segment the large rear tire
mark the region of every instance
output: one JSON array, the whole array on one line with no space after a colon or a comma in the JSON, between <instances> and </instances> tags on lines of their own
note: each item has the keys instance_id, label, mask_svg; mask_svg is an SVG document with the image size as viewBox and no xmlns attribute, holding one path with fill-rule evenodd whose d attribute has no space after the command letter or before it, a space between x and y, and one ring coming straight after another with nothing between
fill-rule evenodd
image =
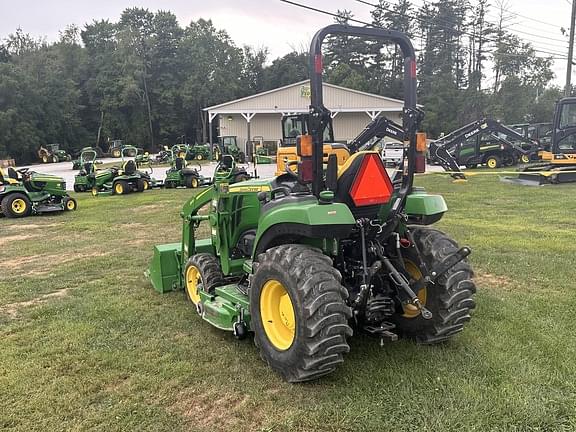
<instances>
[{"instance_id":1,"label":"large rear tire","mask_svg":"<svg viewBox=\"0 0 576 432\"><path fill-rule=\"evenodd\" d=\"M7 196L3 198L0 204L1 211L6 217L11 218L20 218L25 217L30 215L32 211L32 207L30 199L24 194L20 193L12 193Z\"/></svg>"},{"instance_id":2,"label":"large rear tire","mask_svg":"<svg viewBox=\"0 0 576 432\"><path fill-rule=\"evenodd\" d=\"M395 316L393 320L400 335L424 344L433 344L443 342L462 331L464 326L471 318L470 312L476 306L472 296L476 291L476 287L473 281L473 272L469 263L464 259L438 279L435 284L429 284L417 294L422 302L433 315L432 319L424 320L419 312L405 307L404 314ZM433 228L415 227L412 232L417 247L427 268L431 268L459 249L457 243L444 233ZM406 268L413 278L418 279L421 275L418 268L414 264L415 260L411 260L409 255L405 255Z\"/></svg>"},{"instance_id":3,"label":"large rear tire","mask_svg":"<svg viewBox=\"0 0 576 432\"><path fill-rule=\"evenodd\" d=\"M122 180L119 180L113 184L113 193L116 195L122 195L131 192L132 188L130 184L126 181Z\"/></svg>"},{"instance_id":4,"label":"large rear tire","mask_svg":"<svg viewBox=\"0 0 576 432\"><path fill-rule=\"evenodd\" d=\"M290 244L272 248L259 256L251 286L250 301L251 317L251 327L255 335L254 340L264 361L289 382L298 382L312 380L333 372L343 361L343 354L350 350L345 338L353 334L347 322L352 314L345 301L349 294L341 284L341 275L333 266L332 261L319 250L304 245Z\"/></svg>"}]
</instances>

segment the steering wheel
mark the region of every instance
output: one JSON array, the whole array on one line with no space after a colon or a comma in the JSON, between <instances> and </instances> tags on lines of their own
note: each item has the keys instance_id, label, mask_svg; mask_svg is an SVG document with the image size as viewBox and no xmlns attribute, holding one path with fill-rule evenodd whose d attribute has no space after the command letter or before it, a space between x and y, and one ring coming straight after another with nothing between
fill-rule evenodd
<instances>
[{"instance_id":1,"label":"steering wheel","mask_svg":"<svg viewBox=\"0 0 576 432\"><path fill-rule=\"evenodd\" d=\"M18 172L22 174L26 174L29 170L29 168L21 168L17 170Z\"/></svg>"}]
</instances>

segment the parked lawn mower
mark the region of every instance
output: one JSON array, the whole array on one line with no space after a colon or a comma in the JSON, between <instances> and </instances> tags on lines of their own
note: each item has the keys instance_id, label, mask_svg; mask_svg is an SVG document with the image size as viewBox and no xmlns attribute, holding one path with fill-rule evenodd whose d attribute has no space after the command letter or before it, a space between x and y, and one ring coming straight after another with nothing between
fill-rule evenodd
<instances>
[{"instance_id":1,"label":"parked lawn mower","mask_svg":"<svg viewBox=\"0 0 576 432\"><path fill-rule=\"evenodd\" d=\"M231 184L246 181L252 178L252 177L247 171L245 167L238 166L232 156L225 154L220 159L215 169L213 183L218 184L222 183Z\"/></svg>"},{"instance_id":2,"label":"parked lawn mower","mask_svg":"<svg viewBox=\"0 0 576 432\"><path fill-rule=\"evenodd\" d=\"M137 156L138 150L134 147L130 146L126 146L121 150L122 167L113 167L96 171L88 176L92 186L92 194L95 196L101 193L110 194L123 195L132 192L142 192L154 186L161 186L161 183L152 178L149 173L139 170L135 161L131 159L126 159L130 153Z\"/></svg>"},{"instance_id":3,"label":"parked lawn mower","mask_svg":"<svg viewBox=\"0 0 576 432\"><path fill-rule=\"evenodd\" d=\"M17 170L11 167L0 169L0 214L10 218L18 218L52 212L73 211L77 209L77 203L75 199L70 197L66 191L66 185L63 178L47 174L36 173L25 168Z\"/></svg>"},{"instance_id":4,"label":"parked lawn mower","mask_svg":"<svg viewBox=\"0 0 576 432\"><path fill-rule=\"evenodd\" d=\"M210 179L206 178L198 172L201 171L201 167L198 163L198 168L189 167L185 159L177 155L178 149L175 145L172 150L172 158L173 162L171 168L166 171L166 177L164 181L164 187L169 188L185 187L188 188L196 188L211 184Z\"/></svg>"},{"instance_id":5,"label":"parked lawn mower","mask_svg":"<svg viewBox=\"0 0 576 432\"><path fill-rule=\"evenodd\" d=\"M416 58L411 42L404 33L377 28L344 26L335 24L321 30L313 37L310 52L311 102L306 133L297 137L298 173L289 170L274 179L255 179L236 184L218 183L191 198L182 209L183 228L181 241L155 247L149 274L153 287L160 292L182 289L203 320L242 339L251 331L262 358L289 382L312 380L333 372L349 350L347 339L355 330L374 336L382 343L404 337L428 344L444 342L462 330L475 304L472 297L475 291L470 264L465 260L471 249L459 246L446 234L428 226L441 219L447 209L444 199L413 186L414 173L425 170L426 136L417 133L423 114L416 106ZM342 35L397 43L404 59L404 97L403 126L407 142L406 163L391 180L377 151L358 151L339 168L335 154L329 157L325 167L323 161L324 133L332 121L330 111L323 105L321 45L327 36L336 37ZM198 239L194 231L204 220L210 227L210 238ZM207 214L199 213L206 206Z\"/></svg>"},{"instance_id":6,"label":"parked lawn mower","mask_svg":"<svg viewBox=\"0 0 576 432\"><path fill-rule=\"evenodd\" d=\"M96 164L102 162L96 160L97 152L92 148L88 147L83 150L80 155L78 161L79 167L80 165L79 171L75 176L75 180L73 188L75 192L83 192L90 191L95 186L96 170Z\"/></svg>"},{"instance_id":7,"label":"parked lawn mower","mask_svg":"<svg viewBox=\"0 0 576 432\"><path fill-rule=\"evenodd\" d=\"M40 160L44 163L50 163L48 162L56 163L66 161L71 161L72 159L71 155L67 154L65 150L60 149L60 144L55 143L44 146L41 146L37 153Z\"/></svg>"}]
</instances>

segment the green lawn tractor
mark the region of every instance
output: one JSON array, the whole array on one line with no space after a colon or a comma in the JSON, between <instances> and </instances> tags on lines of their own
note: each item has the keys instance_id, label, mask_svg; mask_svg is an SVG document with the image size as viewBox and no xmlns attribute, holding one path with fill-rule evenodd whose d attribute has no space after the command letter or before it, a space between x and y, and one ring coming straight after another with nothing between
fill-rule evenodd
<instances>
[{"instance_id":1,"label":"green lawn tractor","mask_svg":"<svg viewBox=\"0 0 576 432\"><path fill-rule=\"evenodd\" d=\"M67 154L65 150L60 149L60 145L56 143L45 145L40 147L37 153L40 160L44 163L50 163L48 162L56 163L66 161L71 161L72 159L71 155Z\"/></svg>"},{"instance_id":2,"label":"green lawn tractor","mask_svg":"<svg viewBox=\"0 0 576 432\"><path fill-rule=\"evenodd\" d=\"M161 186L160 182L156 182L149 173L139 170L135 161L131 159L126 159L129 154L137 156L138 151L135 147L129 146L124 146L121 152L122 163L121 167L113 167L95 171L87 176L88 178L92 193L95 196L101 193L108 194L122 195L134 192L142 192L154 186Z\"/></svg>"},{"instance_id":3,"label":"green lawn tractor","mask_svg":"<svg viewBox=\"0 0 576 432\"><path fill-rule=\"evenodd\" d=\"M412 44L404 33L377 28L330 25L314 35L310 50L311 106L306 118L308 134L297 137L297 173L289 168L280 176L269 179L254 179L236 184L220 182L191 198L182 209L183 228L181 241L155 247L149 274L153 287L160 292L182 289L202 319L220 329L231 331L239 339L253 333L255 344L266 363L290 382L313 380L334 371L350 349L347 340L355 331L373 336L382 343L407 338L426 344L445 342L462 330L474 308L472 270L466 259L471 249L460 246L446 234L429 226L440 219L447 209L444 199L413 186L414 174L425 170L425 135L417 133L423 114L416 106L416 60ZM334 154L323 163L323 134L331 123L331 112L323 105L321 48L324 38L339 35L368 38L397 44L404 60L404 96L403 127L408 143L405 159L395 177L389 178L378 152L358 150L339 168ZM209 225L209 238L197 239L196 230L202 222Z\"/></svg>"},{"instance_id":4,"label":"green lawn tractor","mask_svg":"<svg viewBox=\"0 0 576 432\"><path fill-rule=\"evenodd\" d=\"M178 149L175 145L172 150L172 166L166 172L166 177L164 181L164 187L169 188L185 187L188 188L196 188L208 185L212 182L210 180L199 173L202 167L198 164L198 169L189 166L184 157L178 157Z\"/></svg>"},{"instance_id":5,"label":"green lawn tractor","mask_svg":"<svg viewBox=\"0 0 576 432\"><path fill-rule=\"evenodd\" d=\"M75 176L75 180L73 188L75 192L82 192L91 191L95 184L96 165L102 162L97 160L97 151L91 147L87 147L82 150L78 160L79 171Z\"/></svg>"},{"instance_id":6,"label":"green lawn tractor","mask_svg":"<svg viewBox=\"0 0 576 432\"><path fill-rule=\"evenodd\" d=\"M0 169L0 214L10 218L18 218L52 212L73 211L78 207L75 199L70 197L66 191L66 185L63 178L47 174L37 173L24 168L17 171L10 167L5 169Z\"/></svg>"},{"instance_id":7,"label":"green lawn tractor","mask_svg":"<svg viewBox=\"0 0 576 432\"><path fill-rule=\"evenodd\" d=\"M239 167L231 155L223 155L219 161L215 169L213 183L218 184L222 183L231 184L242 182L251 179L252 177L244 167Z\"/></svg>"}]
</instances>

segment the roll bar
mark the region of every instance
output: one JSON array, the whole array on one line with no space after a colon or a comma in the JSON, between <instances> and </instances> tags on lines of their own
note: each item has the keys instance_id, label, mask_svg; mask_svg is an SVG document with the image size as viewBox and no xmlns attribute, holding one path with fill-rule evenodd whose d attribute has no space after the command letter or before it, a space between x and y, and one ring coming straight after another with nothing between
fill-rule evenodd
<instances>
[{"instance_id":1,"label":"roll bar","mask_svg":"<svg viewBox=\"0 0 576 432\"><path fill-rule=\"evenodd\" d=\"M404 102L403 125L409 145L408 152L408 169L404 170L401 187L397 197L392 207L392 214L396 214L411 189L415 170L416 156L416 133L424 113L417 108L416 99L416 61L414 49L410 40L404 33L392 30L344 25L340 24L334 24L319 30L313 37L310 48L309 59L311 86L310 122L313 145L312 157L313 171L312 191L317 197L324 188L323 157L323 128L329 120L329 110L323 105L322 76L323 69L322 56L322 44L328 35L360 36L369 39L378 39L392 41L400 47L404 60Z\"/></svg>"}]
</instances>

